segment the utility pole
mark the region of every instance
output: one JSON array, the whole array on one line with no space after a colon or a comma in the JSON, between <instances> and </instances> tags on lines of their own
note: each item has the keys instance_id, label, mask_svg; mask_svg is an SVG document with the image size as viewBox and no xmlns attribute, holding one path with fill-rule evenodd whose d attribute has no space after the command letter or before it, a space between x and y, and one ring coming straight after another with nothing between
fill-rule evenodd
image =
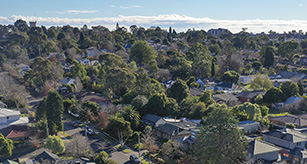
<instances>
[{"instance_id":1,"label":"utility pole","mask_svg":"<svg viewBox=\"0 0 307 164\"><path fill-rule=\"evenodd\" d=\"M49 132L48 123L48 119L46 122L46 130L47 138L49 136Z\"/></svg>"},{"instance_id":2,"label":"utility pole","mask_svg":"<svg viewBox=\"0 0 307 164\"><path fill-rule=\"evenodd\" d=\"M140 145L141 147L140 142L140 133L138 133L138 145L139 143L138 148L139 158L140 156Z\"/></svg>"}]
</instances>

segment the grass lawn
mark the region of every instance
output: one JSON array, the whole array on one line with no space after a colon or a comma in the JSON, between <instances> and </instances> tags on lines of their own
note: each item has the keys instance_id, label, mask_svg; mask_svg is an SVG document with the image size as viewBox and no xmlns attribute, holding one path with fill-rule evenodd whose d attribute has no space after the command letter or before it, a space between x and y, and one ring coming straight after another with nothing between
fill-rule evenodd
<instances>
[{"instance_id":1,"label":"grass lawn","mask_svg":"<svg viewBox=\"0 0 307 164\"><path fill-rule=\"evenodd\" d=\"M125 149L121 150L125 153L128 153L132 151L128 149L127 149Z\"/></svg>"}]
</instances>

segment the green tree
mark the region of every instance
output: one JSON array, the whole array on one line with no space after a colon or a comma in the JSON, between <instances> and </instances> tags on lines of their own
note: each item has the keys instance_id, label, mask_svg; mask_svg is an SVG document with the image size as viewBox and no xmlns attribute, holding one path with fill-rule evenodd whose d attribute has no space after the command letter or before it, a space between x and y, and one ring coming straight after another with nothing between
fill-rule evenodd
<instances>
[{"instance_id":1,"label":"green tree","mask_svg":"<svg viewBox=\"0 0 307 164\"><path fill-rule=\"evenodd\" d=\"M133 133L133 130L131 128L131 123L125 120L124 118L120 117L119 117L114 116L109 118L109 123L107 129L110 133L111 135L116 136L117 136L120 143L123 147L124 144L127 140Z\"/></svg>"},{"instance_id":2,"label":"green tree","mask_svg":"<svg viewBox=\"0 0 307 164\"><path fill-rule=\"evenodd\" d=\"M109 156L108 153L104 152L106 151L102 151L96 156L95 161L95 163L98 164L107 164L108 160L109 160Z\"/></svg>"},{"instance_id":3,"label":"green tree","mask_svg":"<svg viewBox=\"0 0 307 164\"><path fill-rule=\"evenodd\" d=\"M263 101L267 103L273 103L280 102L284 100L284 95L281 89L274 87L271 88L267 91L263 97Z\"/></svg>"},{"instance_id":4,"label":"green tree","mask_svg":"<svg viewBox=\"0 0 307 164\"><path fill-rule=\"evenodd\" d=\"M274 63L274 52L273 48L269 46L270 47L266 47L265 50L264 57L264 61L263 65L266 67L269 67L273 65Z\"/></svg>"},{"instance_id":5,"label":"green tree","mask_svg":"<svg viewBox=\"0 0 307 164\"><path fill-rule=\"evenodd\" d=\"M138 112L133 109L135 108L131 105L127 105L129 106L126 106L124 110L119 113L118 117L122 117L123 118L127 121L131 123L132 130L133 129L137 129L140 123L140 116Z\"/></svg>"},{"instance_id":6,"label":"green tree","mask_svg":"<svg viewBox=\"0 0 307 164\"><path fill-rule=\"evenodd\" d=\"M105 79L106 81L105 87L108 89L111 89L113 92L114 93L119 96L122 96L128 92L134 87L136 80L136 78L134 74L129 70L125 68L116 68L118 67L111 69L108 71Z\"/></svg>"},{"instance_id":7,"label":"green tree","mask_svg":"<svg viewBox=\"0 0 307 164\"><path fill-rule=\"evenodd\" d=\"M232 112L234 112L236 114L241 112L246 113L247 117L247 119L252 120L258 121L261 120L262 116L262 115L259 105L250 103L251 102L246 102L243 104L239 105L232 108Z\"/></svg>"},{"instance_id":8,"label":"green tree","mask_svg":"<svg viewBox=\"0 0 307 164\"><path fill-rule=\"evenodd\" d=\"M48 123L48 128L50 129L50 133L51 135L56 134L57 131L60 131L64 129L62 120L64 111L63 102L62 98L57 91L50 91L49 93L48 91L48 96L47 96L45 105L46 112L46 116Z\"/></svg>"},{"instance_id":9,"label":"green tree","mask_svg":"<svg viewBox=\"0 0 307 164\"><path fill-rule=\"evenodd\" d=\"M267 106L260 106L261 114L263 118L268 115L269 109Z\"/></svg>"},{"instance_id":10,"label":"green tree","mask_svg":"<svg viewBox=\"0 0 307 164\"><path fill-rule=\"evenodd\" d=\"M83 102L82 107L88 109L93 113L96 115L98 114L100 107L98 103L90 101L84 103Z\"/></svg>"},{"instance_id":11,"label":"green tree","mask_svg":"<svg viewBox=\"0 0 307 164\"><path fill-rule=\"evenodd\" d=\"M19 31L23 32L27 32L29 29L28 25L27 25L26 21L25 21L21 19L17 20L14 24L14 26L18 28Z\"/></svg>"},{"instance_id":12,"label":"green tree","mask_svg":"<svg viewBox=\"0 0 307 164\"><path fill-rule=\"evenodd\" d=\"M118 67L122 68L126 68L127 66L127 65L120 56L117 55L113 53L106 53L99 56L99 61L102 65L105 70L106 71L112 68Z\"/></svg>"},{"instance_id":13,"label":"green tree","mask_svg":"<svg viewBox=\"0 0 307 164\"><path fill-rule=\"evenodd\" d=\"M304 90L304 88L301 80L299 80L297 84L299 89L298 93L299 91L299 95L303 96Z\"/></svg>"},{"instance_id":14,"label":"green tree","mask_svg":"<svg viewBox=\"0 0 307 164\"><path fill-rule=\"evenodd\" d=\"M285 82L280 85L280 88L284 95L284 100L285 100L290 97L292 96L296 96L300 93L297 92L299 92L299 88L297 84L293 82L289 81Z\"/></svg>"},{"instance_id":15,"label":"green tree","mask_svg":"<svg viewBox=\"0 0 307 164\"><path fill-rule=\"evenodd\" d=\"M251 80L250 87L251 88L255 90L259 90L257 89L265 91L273 87L273 85L271 81L267 77L261 76L257 76L252 82Z\"/></svg>"},{"instance_id":16,"label":"green tree","mask_svg":"<svg viewBox=\"0 0 307 164\"><path fill-rule=\"evenodd\" d=\"M240 76L237 72L233 71L228 71L224 73L221 78L222 81L225 82L238 83Z\"/></svg>"},{"instance_id":17,"label":"green tree","mask_svg":"<svg viewBox=\"0 0 307 164\"><path fill-rule=\"evenodd\" d=\"M164 93L160 94L158 93L153 95L151 95L153 96L149 99L147 104L146 107L148 113L155 114L160 116L164 116L168 115L168 111L165 110L166 106L168 99L167 101L167 97Z\"/></svg>"},{"instance_id":18,"label":"green tree","mask_svg":"<svg viewBox=\"0 0 307 164\"><path fill-rule=\"evenodd\" d=\"M255 70L259 70L260 69L262 65L259 61L256 61L252 63L252 66Z\"/></svg>"},{"instance_id":19,"label":"green tree","mask_svg":"<svg viewBox=\"0 0 307 164\"><path fill-rule=\"evenodd\" d=\"M208 110L206 108L206 104L202 102L199 102L199 103L192 105L191 110L189 114L189 118L196 119L201 119L208 114Z\"/></svg>"},{"instance_id":20,"label":"green tree","mask_svg":"<svg viewBox=\"0 0 307 164\"><path fill-rule=\"evenodd\" d=\"M238 129L237 125L237 121L229 110L228 110L226 105L214 104L214 108L213 110L206 119L205 124L201 129L199 133L196 137L198 144L195 145L195 151L194 155L196 159L197 163L203 164L206 163L239 163L239 160L245 155L245 151L247 146L245 137L242 131Z\"/></svg>"},{"instance_id":21,"label":"green tree","mask_svg":"<svg viewBox=\"0 0 307 164\"><path fill-rule=\"evenodd\" d=\"M168 90L168 92L169 96L174 98L178 101L176 102L180 102L185 98L189 96L189 89L185 81L181 80L182 79L177 79L173 85Z\"/></svg>"},{"instance_id":22,"label":"green tree","mask_svg":"<svg viewBox=\"0 0 307 164\"><path fill-rule=\"evenodd\" d=\"M138 64L145 65L150 65L153 60L154 62L157 55L155 51L152 47L150 47L146 41L137 41L132 47L130 51L130 59L135 61ZM157 64L155 61L153 64Z\"/></svg>"},{"instance_id":23,"label":"green tree","mask_svg":"<svg viewBox=\"0 0 307 164\"><path fill-rule=\"evenodd\" d=\"M145 114L143 110L145 105L148 103L148 99L144 96L142 95L138 95L138 96L134 98L131 102L131 105L135 107L134 108L138 111L139 111L140 114Z\"/></svg>"},{"instance_id":24,"label":"green tree","mask_svg":"<svg viewBox=\"0 0 307 164\"><path fill-rule=\"evenodd\" d=\"M124 103L129 104L130 104L133 99L139 95L135 92L133 91L126 93L123 97L123 99Z\"/></svg>"},{"instance_id":25,"label":"green tree","mask_svg":"<svg viewBox=\"0 0 307 164\"><path fill-rule=\"evenodd\" d=\"M0 132L0 157L8 157L12 156L13 145L13 141L9 139L6 139Z\"/></svg>"},{"instance_id":26,"label":"green tree","mask_svg":"<svg viewBox=\"0 0 307 164\"><path fill-rule=\"evenodd\" d=\"M179 113L178 111L177 115L182 117L187 116L189 115L192 109L193 105L197 104L198 102L199 104L199 98L196 96L192 96L188 97L182 100L181 104L180 102L180 108L181 106Z\"/></svg>"},{"instance_id":27,"label":"green tree","mask_svg":"<svg viewBox=\"0 0 307 164\"><path fill-rule=\"evenodd\" d=\"M200 95L199 100L200 101L204 103L205 103L206 106L208 106L214 103L215 103L215 101L212 97L212 90L207 90L205 91Z\"/></svg>"},{"instance_id":28,"label":"green tree","mask_svg":"<svg viewBox=\"0 0 307 164\"><path fill-rule=\"evenodd\" d=\"M298 48L299 44L298 42L294 41L289 41L287 42L282 42L278 49L278 55L282 57L287 57L291 62L293 59L293 55L295 54L295 50Z\"/></svg>"},{"instance_id":29,"label":"green tree","mask_svg":"<svg viewBox=\"0 0 307 164\"><path fill-rule=\"evenodd\" d=\"M45 142L44 147L52 151L52 153L59 154L63 153L65 150L65 146L63 141L60 137L53 135L54 136L49 135Z\"/></svg>"},{"instance_id":30,"label":"green tree","mask_svg":"<svg viewBox=\"0 0 307 164\"><path fill-rule=\"evenodd\" d=\"M169 140L163 144L162 147L161 152L163 155L165 157L169 159L173 159L177 156L179 155L180 149L180 145L179 141L173 140Z\"/></svg>"}]
</instances>

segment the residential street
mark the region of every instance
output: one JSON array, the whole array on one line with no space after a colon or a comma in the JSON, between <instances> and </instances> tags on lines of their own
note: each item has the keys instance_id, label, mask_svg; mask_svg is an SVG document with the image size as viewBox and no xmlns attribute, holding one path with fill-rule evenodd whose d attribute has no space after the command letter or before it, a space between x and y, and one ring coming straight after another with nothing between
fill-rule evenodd
<instances>
[{"instance_id":1,"label":"residential street","mask_svg":"<svg viewBox=\"0 0 307 164\"><path fill-rule=\"evenodd\" d=\"M116 143L112 143L109 141L107 141L100 137L96 135L86 135L88 139L89 143L91 147L95 152L95 153L99 153L101 151L106 151L109 155L110 158L114 160L120 164L126 164L133 163L129 161L129 156L132 155L137 155L138 157L138 152L130 149L131 152L126 153L121 151L119 151L115 148L114 148L116 145ZM83 128L77 127L73 127L70 123L69 119L63 121L64 123L64 131L71 136L72 136L78 133L82 134L84 137L85 135ZM94 126L88 126L92 129L94 129ZM145 152L146 151L142 151L141 154ZM102 136L103 134L99 132Z\"/></svg>"}]
</instances>

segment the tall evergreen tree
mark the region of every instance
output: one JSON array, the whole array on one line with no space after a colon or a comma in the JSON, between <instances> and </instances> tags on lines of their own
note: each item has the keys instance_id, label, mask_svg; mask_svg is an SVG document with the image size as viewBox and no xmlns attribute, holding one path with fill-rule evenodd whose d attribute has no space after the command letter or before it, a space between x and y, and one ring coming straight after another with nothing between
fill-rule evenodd
<instances>
[{"instance_id":1,"label":"tall evergreen tree","mask_svg":"<svg viewBox=\"0 0 307 164\"><path fill-rule=\"evenodd\" d=\"M301 80L299 80L297 86L298 84L299 91L299 95L303 96L304 90L304 88Z\"/></svg>"},{"instance_id":2,"label":"tall evergreen tree","mask_svg":"<svg viewBox=\"0 0 307 164\"><path fill-rule=\"evenodd\" d=\"M48 123L49 133L52 135L59 131L63 130L63 124L62 119L64 110L62 97L61 97L57 91L50 91L48 94L46 101L46 116Z\"/></svg>"},{"instance_id":3,"label":"tall evergreen tree","mask_svg":"<svg viewBox=\"0 0 307 164\"><path fill-rule=\"evenodd\" d=\"M266 47L264 57L264 63L262 64L266 67L269 67L273 65L274 61L274 51L272 47Z\"/></svg>"},{"instance_id":4,"label":"tall evergreen tree","mask_svg":"<svg viewBox=\"0 0 307 164\"><path fill-rule=\"evenodd\" d=\"M207 118L205 124L196 138L198 144L195 145L195 152L194 154L198 164L211 163L239 163L239 161L245 154L246 146L247 146L245 137L242 131L238 129L237 125L237 121L232 114L227 108L225 104L222 105L218 104L209 105L214 108Z\"/></svg>"}]
</instances>

